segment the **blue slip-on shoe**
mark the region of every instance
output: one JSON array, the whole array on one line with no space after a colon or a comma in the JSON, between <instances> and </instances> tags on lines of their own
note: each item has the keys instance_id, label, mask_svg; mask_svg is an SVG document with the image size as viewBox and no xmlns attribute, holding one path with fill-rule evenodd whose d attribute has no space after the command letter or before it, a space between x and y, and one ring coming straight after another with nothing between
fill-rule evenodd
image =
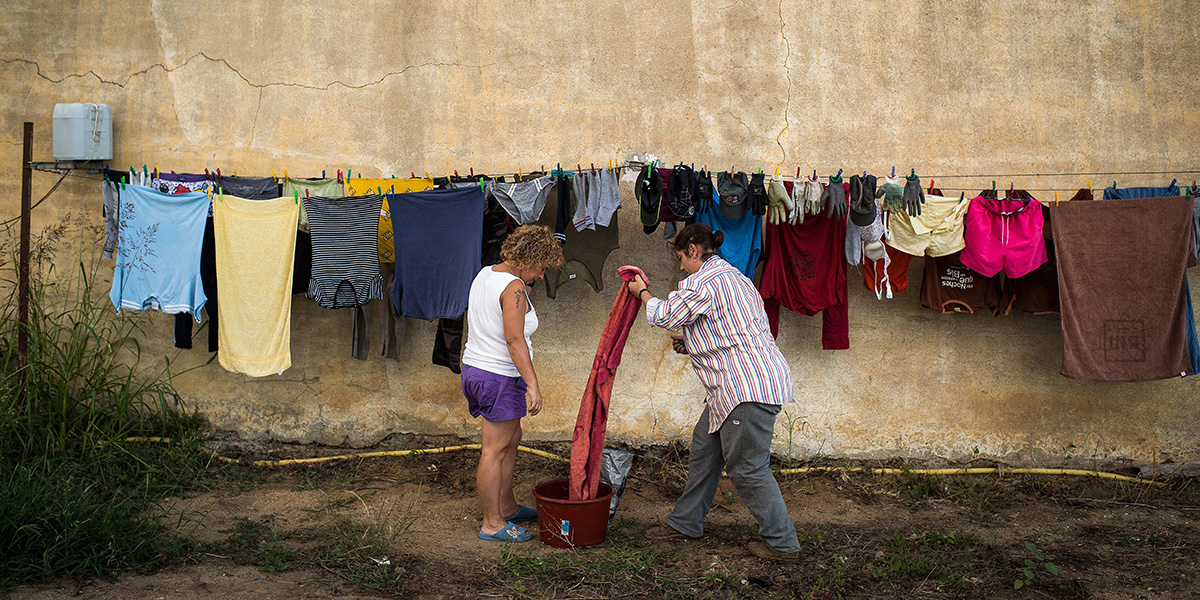
<instances>
[{"instance_id":1,"label":"blue slip-on shoe","mask_svg":"<svg viewBox=\"0 0 1200 600\"><path fill-rule=\"evenodd\" d=\"M528 506L519 504L519 509L514 515L506 519L507 522L512 523L517 523L535 520L538 518L538 512L535 508Z\"/></svg>"},{"instance_id":2,"label":"blue slip-on shoe","mask_svg":"<svg viewBox=\"0 0 1200 600\"><path fill-rule=\"evenodd\" d=\"M506 527L495 534L489 535L480 531L478 535L480 539L488 541L509 542L525 542L531 540L533 536L523 528L510 522Z\"/></svg>"}]
</instances>

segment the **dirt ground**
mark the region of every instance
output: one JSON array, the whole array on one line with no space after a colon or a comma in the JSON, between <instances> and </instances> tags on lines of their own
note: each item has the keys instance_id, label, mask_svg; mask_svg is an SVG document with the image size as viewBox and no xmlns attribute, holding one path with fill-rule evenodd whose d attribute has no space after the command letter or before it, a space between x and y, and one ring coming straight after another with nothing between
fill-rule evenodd
<instances>
[{"instance_id":1,"label":"dirt ground","mask_svg":"<svg viewBox=\"0 0 1200 600\"><path fill-rule=\"evenodd\" d=\"M475 452L395 458L358 459L306 467L246 469L216 490L172 501L167 508L192 541L180 559L152 574L127 573L118 579L47 582L13 590L13 599L90 598L253 598L257 600L382 597L442 598L757 597L800 598L1058 598L1147 599L1200 598L1200 487L1190 481L1163 487L1066 477L934 477L911 474L888 476L827 474L779 478L804 548L800 564L776 564L747 554L745 545L756 537L754 521L726 479L707 521L705 538L693 541L649 542L641 535L645 528L662 523L686 475L684 450L674 445L640 453L605 544L574 550L551 549L538 541L506 545L477 539L480 516L474 485ZM532 486L539 481L566 476L567 465L524 453L518 459L518 500L533 505ZM309 447L274 448L272 455L311 455L334 450ZM355 550L390 547L391 555L361 557ZM542 445L543 449L566 455L564 445Z\"/></svg>"}]
</instances>

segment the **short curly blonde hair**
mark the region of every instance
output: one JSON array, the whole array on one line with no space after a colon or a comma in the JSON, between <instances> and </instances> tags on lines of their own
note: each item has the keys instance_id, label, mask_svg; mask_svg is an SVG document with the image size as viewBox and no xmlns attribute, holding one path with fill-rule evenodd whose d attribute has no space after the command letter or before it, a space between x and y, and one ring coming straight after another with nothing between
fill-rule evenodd
<instances>
[{"instance_id":1,"label":"short curly blonde hair","mask_svg":"<svg viewBox=\"0 0 1200 600\"><path fill-rule=\"evenodd\" d=\"M548 227L535 225L524 225L516 229L507 237L502 246L500 254L502 259L515 268L519 269L544 267L551 268L560 268L564 263L564 258L561 247Z\"/></svg>"}]
</instances>

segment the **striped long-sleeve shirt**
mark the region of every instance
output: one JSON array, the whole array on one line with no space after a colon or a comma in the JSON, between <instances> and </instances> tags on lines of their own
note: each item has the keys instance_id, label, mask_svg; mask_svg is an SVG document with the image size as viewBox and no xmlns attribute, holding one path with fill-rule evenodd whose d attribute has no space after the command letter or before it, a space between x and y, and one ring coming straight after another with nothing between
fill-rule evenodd
<instances>
[{"instance_id":1,"label":"striped long-sleeve shirt","mask_svg":"<svg viewBox=\"0 0 1200 600\"><path fill-rule=\"evenodd\" d=\"M669 329L682 328L688 353L698 376L706 389L710 423L709 433L717 431L729 413L741 402L756 402L780 406L792 400L792 383L789 365L777 347L770 332L761 297L751 281L719 256L714 256L706 261L698 271L680 282L678 291L671 292L666 300L652 299L646 304L646 316L650 324Z\"/></svg>"}]
</instances>

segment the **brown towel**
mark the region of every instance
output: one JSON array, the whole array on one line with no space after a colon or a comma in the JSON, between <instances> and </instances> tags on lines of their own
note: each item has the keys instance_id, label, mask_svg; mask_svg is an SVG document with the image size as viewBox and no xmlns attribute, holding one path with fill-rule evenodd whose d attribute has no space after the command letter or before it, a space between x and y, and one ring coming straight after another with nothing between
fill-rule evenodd
<instances>
[{"instance_id":1,"label":"brown towel","mask_svg":"<svg viewBox=\"0 0 1200 600\"><path fill-rule=\"evenodd\" d=\"M1063 375L1077 379L1099 381L1141 381L1176 377L1187 371L1185 270L1191 245L1191 202L1182 197L1095 201L1091 202L1068 202L1054 208L1053 231L1058 262L1063 336Z\"/></svg>"}]
</instances>

